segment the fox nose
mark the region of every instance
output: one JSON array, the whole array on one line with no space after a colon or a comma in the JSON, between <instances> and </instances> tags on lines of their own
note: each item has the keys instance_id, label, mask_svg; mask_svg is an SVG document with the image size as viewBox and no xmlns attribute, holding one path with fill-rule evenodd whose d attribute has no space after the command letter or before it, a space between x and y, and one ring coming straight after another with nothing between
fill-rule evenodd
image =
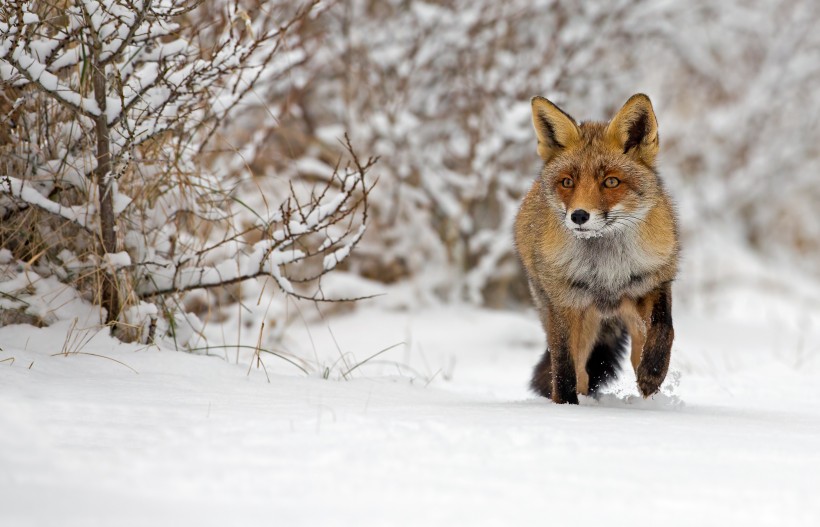
<instances>
[{"instance_id":1,"label":"fox nose","mask_svg":"<svg viewBox=\"0 0 820 527\"><path fill-rule=\"evenodd\" d=\"M582 225L588 221L590 216L588 212L582 209L577 209L571 213L571 220L578 225Z\"/></svg>"}]
</instances>

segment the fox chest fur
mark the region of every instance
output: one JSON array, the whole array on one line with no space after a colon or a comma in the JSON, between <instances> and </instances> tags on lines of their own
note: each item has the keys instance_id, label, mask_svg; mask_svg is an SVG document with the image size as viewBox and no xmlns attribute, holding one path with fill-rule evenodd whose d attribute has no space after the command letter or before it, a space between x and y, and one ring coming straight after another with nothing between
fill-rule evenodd
<instances>
[{"instance_id":1,"label":"fox chest fur","mask_svg":"<svg viewBox=\"0 0 820 527\"><path fill-rule=\"evenodd\" d=\"M656 272L666 261L663 255L648 250L634 235L625 234L618 236L567 240L565 250L553 255L543 255L544 261L552 260L554 264L538 271L555 273L565 281L563 295L555 295L563 304L580 309L593 305L603 313L610 313L616 310L624 298L637 298L647 293L658 281L653 279Z\"/></svg>"}]
</instances>

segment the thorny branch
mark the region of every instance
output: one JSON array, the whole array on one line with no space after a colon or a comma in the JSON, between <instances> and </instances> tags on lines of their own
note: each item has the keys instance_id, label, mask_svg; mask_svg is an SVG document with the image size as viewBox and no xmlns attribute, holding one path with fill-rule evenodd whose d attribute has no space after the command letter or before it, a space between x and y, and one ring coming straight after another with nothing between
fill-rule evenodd
<instances>
[{"instance_id":1,"label":"thorny branch","mask_svg":"<svg viewBox=\"0 0 820 527\"><path fill-rule=\"evenodd\" d=\"M296 298L327 302L358 300L359 298L330 298L325 296L320 287L320 279L342 262L362 238L367 218L367 198L374 185L366 182L366 175L379 159L372 158L362 161L354 151L346 135L345 148L351 160L342 174L337 167L332 176L320 189L313 189L308 199L301 199L293 188L289 198L283 201L273 218L262 226L265 237L254 246L264 246L264 250L256 262L251 250L235 255L236 261L254 263L247 271L233 274L220 272L212 266L188 266L192 259L188 257L163 264L149 264L150 270L139 292L142 299L200 289L213 289L260 277L272 277L282 291ZM315 260L323 257L320 269L295 276L294 264ZM196 252L196 260L205 259L210 252L223 247L227 240L223 240ZM308 284L317 283L313 293L305 294L294 289L292 283ZM288 255L284 260L275 258L282 255ZM331 192L336 192L333 198L328 197ZM163 282L162 276L170 278Z\"/></svg>"}]
</instances>

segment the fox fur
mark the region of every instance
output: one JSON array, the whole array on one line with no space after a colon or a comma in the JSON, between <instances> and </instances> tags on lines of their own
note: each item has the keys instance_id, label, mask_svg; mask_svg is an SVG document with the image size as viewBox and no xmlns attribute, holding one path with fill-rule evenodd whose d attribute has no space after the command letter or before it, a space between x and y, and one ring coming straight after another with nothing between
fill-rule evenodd
<instances>
[{"instance_id":1,"label":"fox fur","mask_svg":"<svg viewBox=\"0 0 820 527\"><path fill-rule=\"evenodd\" d=\"M679 249L677 222L673 206L654 165L659 147L658 124L649 97L636 93L609 122L576 122L571 116L543 97L532 98L533 123L537 138L537 151L545 165L524 199L515 221L515 246L529 283L531 294L547 336L547 350L536 367L531 382L533 390L557 403L578 403L577 394L594 394L618 374L618 366L631 340L631 359L640 392L645 398L657 392L667 373L673 339L671 284L677 273Z\"/></svg>"}]
</instances>

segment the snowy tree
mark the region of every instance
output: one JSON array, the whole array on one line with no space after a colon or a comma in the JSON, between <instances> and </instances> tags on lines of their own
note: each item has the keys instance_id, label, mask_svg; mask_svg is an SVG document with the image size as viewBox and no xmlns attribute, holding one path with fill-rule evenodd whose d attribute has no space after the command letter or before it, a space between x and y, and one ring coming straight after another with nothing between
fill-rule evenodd
<instances>
[{"instance_id":1,"label":"snowy tree","mask_svg":"<svg viewBox=\"0 0 820 527\"><path fill-rule=\"evenodd\" d=\"M4 218L3 243L19 257L37 263L39 271L94 293L110 324L120 323L142 339L155 332L158 312L178 302L170 297L195 289L219 287L267 275L287 294L323 300L322 291L293 284L313 284L347 257L364 232L368 190L364 178L374 160L361 160L347 147L348 165L342 165L342 156L323 184L297 190L287 186L281 204L249 211L255 220L250 224L237 221L245 204L234 192L236 182L204 168L203 159L213 154L206 148L225 121L230 120L261 76L288 75L295 62L279 50L298 46L299 28L318 13L316 1L289 11L286 18L254 25L238 4L225 5L227 23L204 39L190 23L199 3L162 0L78 0L74 2L7 2L0 10L0 78L4 88L0 108L3 125L0 212ZM166 327L174 327L173 308Z\"/></svg>"}]
</instances>

